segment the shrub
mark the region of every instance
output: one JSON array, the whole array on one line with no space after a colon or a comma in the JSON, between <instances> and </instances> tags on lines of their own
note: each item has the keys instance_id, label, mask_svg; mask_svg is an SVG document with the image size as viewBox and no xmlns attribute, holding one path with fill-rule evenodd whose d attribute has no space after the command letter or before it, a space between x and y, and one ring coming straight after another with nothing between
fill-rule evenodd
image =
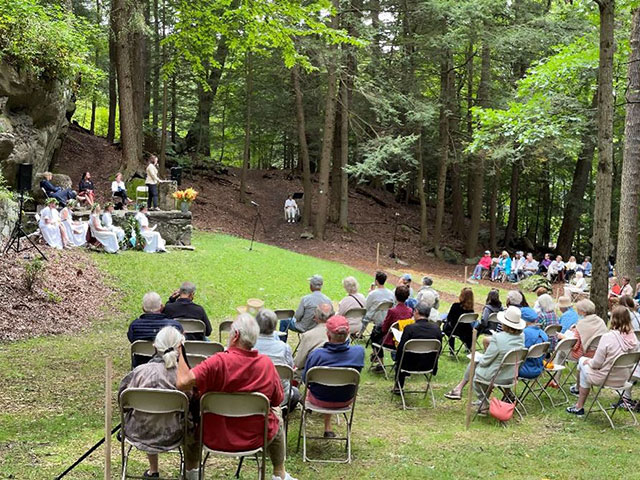
<instances>
[{"instance_id":1,"label":"shrub","mask_svg":"<svg viewBox=\"0 0 640 480\"><path fill-rule=\"evenodd\" d=\"M34 257L34 259L29 262L25 265L24 278L24 283L27 291L32 292L35 285L41 279L44 268L44 263L40 257Z\"/></svg>"}]
</instances>

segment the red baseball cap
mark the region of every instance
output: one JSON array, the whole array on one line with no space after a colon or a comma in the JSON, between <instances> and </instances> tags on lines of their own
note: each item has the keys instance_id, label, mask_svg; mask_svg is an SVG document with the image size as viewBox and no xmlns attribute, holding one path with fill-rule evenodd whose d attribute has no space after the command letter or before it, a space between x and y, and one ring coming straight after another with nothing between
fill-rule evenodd
<instances>
[{"instance_id":1,"label":"red baseball cap","mask_svg":"<svg viewBox=\"0 0 640 480\"><path fill-rule=\"evenodd\" d=\"M336 334L345 334L349 333L349 324L347 319L343 316L337 315L333 315L326 323L326 327L329 332Z\"/></svg>"}]
</instances>

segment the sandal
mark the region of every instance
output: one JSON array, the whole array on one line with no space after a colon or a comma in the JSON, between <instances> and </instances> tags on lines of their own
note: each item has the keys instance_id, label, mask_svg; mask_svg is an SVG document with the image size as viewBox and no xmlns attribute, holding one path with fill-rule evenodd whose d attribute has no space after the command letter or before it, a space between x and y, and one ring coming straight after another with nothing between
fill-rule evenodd
<instances>
[{"instance_id":1,"label":"sandal","mask_svg":"<svg viewBox=\"0 0 640 480\"><path fill-rule=\"evenodd\" d=\"M452 400L461 400L461 398L462 398L460 393L455 392L455 390L452 390L450 391L443 396L446 398Z\"/></svg>"}]
</instances>

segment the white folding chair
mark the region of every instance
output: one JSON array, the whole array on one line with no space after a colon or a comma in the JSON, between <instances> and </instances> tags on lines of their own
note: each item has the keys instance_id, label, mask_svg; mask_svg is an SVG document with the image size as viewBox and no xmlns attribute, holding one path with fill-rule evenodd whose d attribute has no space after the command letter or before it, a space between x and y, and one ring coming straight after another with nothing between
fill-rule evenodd
<instances>
[{"instance_id":1,"label":"white folding chair","mask_svg":"<svg viewBox=\"0 0 640 480\"><path fill-rule=\"evenodd\" d=\"M351 431L360 378L359 372L353 368L331 367L313 367L306 373L305 392L302 401L303 407L297 446L298 452L302 438L303 450L303 462L351 463ZM340 408L327 408L315 406L306 399L311 383L325 386L336 387L346 387L350 386L354 388L354 393L350 405ZM344 416L346 427L346 437L338 437L326 438L322 436L307 436L307 422L308 412L323 414ZM335 460L331 459L312 459L307 456L307 439L314 440L337 441L345 441L346 459Z\"/></svg>"},{"instance_id":2,"label":"white folding chair","mask_svg":"<svg viewBox=\"0 0 640 480\"><path fill-rule=\"evenodd\" d=\"M185 335L190 334L202 335L203 336L205 335L206 329L204 322L200 320L196 319L179 318L174 320L178 321L182 325L183 329Z\"/></svg>"},{"instance_id":3,"label":"white folding chair","mask_svg":"<svg viewBox=\"0 0 640 480\"><path fill-rule=\"evenodd\" d=\"M155 348L152 341L144 340L138 340L133 342L130 346L130 352L131 368L133 369L135 364L143 364L147 362L155 353ZM138 361L135 361L137 357Z\"/></svg>"},{"instance_id":4,"label":"white folding chair","mask_svg":"<svg viewBox=\"0 0 640 480\"><path fill-rule=\"evenodd\" d=\"M564 364L565 358L567 358L570 352L577 342L576 338L565 338L558 343L550 358L546 364L553 367L544 366L544 372L549 377L544 385L539 384L539 389L537 393L541 394L544 393L550 399L551 403L554 408L561 405L568 403L569 399L561 381L562 374L566 368ZM563 394L565 400L560 403L555 403L549 392L549 388L553 388L552 384L556 385L558 390Z\"/></svg>"},{"instance_id":5,"label":"white folding chair","mask_svg":"<svg viewBox=\"0 0 640 480\"><path fill-rule=\"evenodd\" d=\"M222 335L225 331L226 333L230 332L231 326L233 322L233 321L229 320L225 320L220 323L218 328L219 334L219 342L222 343Z\"/></svg>"},{"instance_id":6,"label":"white folding chair","mask_svg":"<svg viewBox=\"0 0 640 480\"><path fill-rule=\"evenodd\" d=\"M352 336L356 336L362 329L362 320L366 313L366 309L362 308L354 308L347 311L344 316L346 317L349 323L350 333Z\"/></svg>"},{"instance_id":7,"label":"white folding chair","mask_svg":"<svg viewBox=\"0 0 640 480\"><path fill-rule=\"evenodd\" d=\"M561 385L561 389L566 385L568 381L575 378L577 368L578 360L573 358L568 354L565 361L571 364L567 375ZM591 350L597 350L602 334L597 334L592 337L591 341L583 346L583 352L587 352Z\"/></svg>"},{"instance_id":8,"label":"white folding chair","mask_svg":"<svg viewBox=\"0 0 640 480\"><path fill-rule=\"evenodd\" d=\"M439 356L441 352L441 342L436 339L411 339L406 342L399 361L396 367L396 380L395 384L399 391L402 402L403 410L407 409L405 398L405 394L412 393L423 393L425 399L429 392L431 393L433 408L437 407L434 394L431 384L434 369L438 363ZM415 356L424 355L435 355L431 369L425 370L412 370L403 368L405 354L411 354ZM398 380L400 373L405 373L411 375L424 375L426 382L426 386L425 390L406 390L399 384Z\"/></svg>"},{"instance_id":9,"label":"white folding chair","mask_svg":"<svg viewBox=\"0 0 640 480\"><path fill-rule=\"evenodd\" d=\"M381 302L374 310L372 314L374 317L384 319L388 310L393 307L393 302ZM369 321L365 323L363 320L363 326L361 332L356 336L360 339L364 339L367 328L373 322ZM366 339L365 348L368 346L371 340L370 335Z\"/></svg>"},{"instance_id":10,"label":"white folding chair","mask_svg":"<svg viewBox=\"0 0 640 480\"><path fill-rule=\"evenodd\" d=\"M478 320L478 313L465 313L460 316L457 322L448 338L457 338L460 342L460 344L456 350L452 352L456 361L458 361L457 357L459 353L465 345L461 338L456 334L461 324L471 325Z\"/></svg>"},{"instance_id":11,"label":"white folding chair","mask_svg":"<svg viewBox=\"0 0 640 480\"><path fill-rule=\"evenodd\" d=\"M497 327L499 323L498 317L498 313L496 312L489 314L488 321L489 327L493 326L494 328L491 330L495 330Z\"/></svg>"},{"instance_id":12,"label":"white folding chair","mask_svg":"<svg viewBox=\"0 0 640 480\"><path fill-rule=\"evenodd\" d=\"M619 355L615 360L602 385L593 387L597 389L589 407L584 416L585 420L595 405L604 413L612 428L615 429L612 417L619 408L620 404L623 399L624 390L631 385L633 375L637 366L640 361L640 352L630 352ZM604 389L609 389L615 391L618 395L618 399L611 407L605 408L598 398ZM613 373L619 371L628 372L627 379L623 385L609 385L609 378ZM628 408L629 413L631 413L634 422L633 426L639 425L632 408ZM607 410L613 410L610 416Z\"/></svg>"},{"instance_id":13,"label":"white folding chair","mask_svg":"<svg viewBox=\"0 0 640 480\"><path fill-rule=\"evenodd\" d=\"M149 193L148 192L148 188L145 184L144 186L137 186L136 189L136 204L141 204L141 203L145 204L148 200Z\"/></svg>"},{"instance_id":14,"label":"white folding chair","mask_svg":"<svg viewBox=\"0 0 640 480\"><path fill-rule=\"evenodd\" d=\"M288 388L285 392L285 403L281 407L283 412L283 416L286 438L288 438L288 429L289 417L291 413L289 410L289 403L291 399L293 384L294 373L292 368L288 365L280 364L276 364L275 366L284 388Z\"/></svg>"},{"instance_id":15,"label":"white folding chair","mask_svg":"<svg viewBox=\"0 0 640 480\"><path fill-rule=\"evenodd\" d=\"M215 342L199 341L187 340L184 344L186 354L199 355L209 357L216 354L224 351L224 347L221 343Z\"/></svg>"},{"instance_id":16,"label":"white folding chair","mask_svg":"<svg viewBox=\"0 0 640 480\"><path fill-rule=\"evenodd\" d=\"M268 444L268 431L270 403L267 397L261 393L253 392L226 393L216 392L209 392L201 397L200 408L202 419L200 423L200 443L202 447L200 453L200 478L205 479L205 465L210 455L214 455L235 458L254 457L258 465L260 479L264 480L266 467L266 448ZM205 414L213 414L230 418L241 418L253 416L263 416L264 420L261 432L263 439L262 444L257 448L245 451L227 451L212 449L204 443ZM201 457L204 452L204 458ZM239 464L238 473L240 468Z\"/></svg>"},{"instance_id":17,"label":"white folding chair","mask_svg":"<svg viewBox=\"0 0 640 480\"><path fill-rule=\"evenodd\" d=\"M524 404L525 399L527 398L529 394L533 395L541 406L541 411L544 412L544 406L540 397L532 387L533 386L542 387L539 382L539 378L543 373L544 367L536 378L527 378L519 376L518 380L523 384L524 388L519 400ZM543 342L531 346L528 351L525 361L531 359L539 359L542 361L548 352L550 347L550 342Z\"/></svg>"},{"instance_id":18,"label":"white folding chair","mask_svg":"<svg viewBox=\"0 0 640 480\"><path fill-rule=\"evenodd\" d=\"M274 312L278 321L278 327L280 327L280 322L284 320L288 320L294 318L295 313L294 310L288 309L276 309ZM278 328L276 333L281 337L288 337L288 331L280 332ZM300 335L298 332L298 339L300 341ZM294 350L297 351L297 345ZM298 345L300 344L298 340Z\"/></svg>"},{"instance_id":19,"label":"white folding chair","mask_svg":"<svg viewBox=\"0 0 640 480\"><path fill-rule=\"evenodd\" d=\"M192 354L186 353L187 361L190 368L194 368L201 363L205 361L208 357L204 355Z\"/></svg>"},{"instance_id":20,"label":"white folding chair","mask_svg":"<svg viewBox=\"0 0 640 480\"><path fill-rule=\"evenodd\" d=\"M557 335L557 334L561 332L562 328L562 325L558 324L554 324L556 325L549 325L545 327L544 331L547 335L550 338Z\"/></svg>"},{"instance_id":21,"label":"white folding chair","mask_svg":"<svg viewBox=\"0 0 640 480\"><path fill-rule=\"evenodd\" d=\"M140 476L131 476L127 474L127 469L129 457L133 445L127 436L125 416L125 411L132 410L149 415L164 415L173 413L182 415L182 433L180 443L174 448L166 451L178 451L180 455L180 474L178 479L184 479L185 469L183 448L187 432L188 398L183 392L172 390L141 388L127 388L120 394L119 405L121 424L121 480L129 478L144 478ZM154 446L160 450L164 450L164 446Z\"/></svg>"}]
</instances>

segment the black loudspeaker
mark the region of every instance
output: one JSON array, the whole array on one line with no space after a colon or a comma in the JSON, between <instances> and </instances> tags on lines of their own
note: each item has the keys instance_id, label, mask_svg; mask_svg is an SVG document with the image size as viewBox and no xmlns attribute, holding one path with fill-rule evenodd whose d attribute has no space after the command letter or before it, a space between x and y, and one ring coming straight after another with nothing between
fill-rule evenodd
<instances>
[{"instance_id":1,"label":"black loudspeaker","mask_svg":"<svg viewBox=\"0 0 640 480\"><path fill-rule=\"evenodd\" d=\"M171 180L176 182L179 187L181 184L182 171L182 167L177 166L179 167L172 167L170 170L170 174Z\"/></svg>"},{"instance_id":2,"label":"black loudspeaker","mask_svg":"<svg viewBox=\"0 0 640 480\"><path fill-rule=\"evenodd\" d=\"M18 191L25 192L31 190L32 186L32 181L33 165L31 164L23 163L18 165L18 174L17 179Z\"/></svg>"}]
</instances>

